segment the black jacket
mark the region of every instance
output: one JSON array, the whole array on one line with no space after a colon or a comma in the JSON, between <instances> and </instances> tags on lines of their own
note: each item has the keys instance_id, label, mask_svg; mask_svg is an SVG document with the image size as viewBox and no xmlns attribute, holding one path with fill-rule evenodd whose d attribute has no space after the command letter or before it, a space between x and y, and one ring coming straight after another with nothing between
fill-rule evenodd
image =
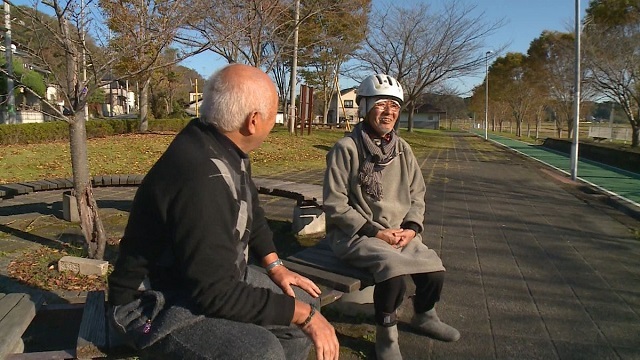
<instances>
[{"instance_id":1,"label":"black jacket","mask_svg":"<svg viewBox=\"0 0 640 360\"><path fill-rule=\"evenodd\" d=\"M147 278L153 290L179 294L188 300L194 312L208 316L264 325L289 325L296 305L291 297L248 285L241 280L246 269L247 248L259 259L276 250L272 240L272 235L259 203L257 190L250 177L249 158L227 138L212 127L194 119L176 137L169 147L145 177L135 196L128 223L120 245L120 253L113 272L109 278L109 300L112 305L123 305L138 298L141 283Z\"/></svg>"}]
</instances>

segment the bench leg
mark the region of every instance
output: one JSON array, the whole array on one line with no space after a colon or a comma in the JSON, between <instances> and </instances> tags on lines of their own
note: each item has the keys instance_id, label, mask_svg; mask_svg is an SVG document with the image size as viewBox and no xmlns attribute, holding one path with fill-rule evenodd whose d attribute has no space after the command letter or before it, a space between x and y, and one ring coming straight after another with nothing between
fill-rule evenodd
<instances>
[{"instance_id":1,"label":"bench leg","mask_svg":"<svg viewBox=\"0 0 640 360\"><path fill-rule=\"evenodd\" d=\"M13 348L11 352L9 353L23 353L24 351L24 343L22 339L23 338L18 338L13 345Z\"/></svg>"},{"instance_id":2,"label":"bench leg","mask_svg":"<svg viewBox=\"0 0 640 360\"><path fill-rule=\"evenodd\" d=\"M296 205L294 208L292 226L292 230L298 235L311 235L324 233L326 229L325 224L325 215L322 209L316 206L308 205Z\"/></svg>"},{"instance_id":3,"label":"bench leg","mask_svg":"<svg viewBox=\"0 0 640 360\"><path fill-rule=\"evenodd\" d=\"M345 293L336 301L328 306L342 313L354 316L364 315L367 316L374 316L373 298L374 286L368 286L361 290L349 293Z\"/></svg>"}]
</instances>

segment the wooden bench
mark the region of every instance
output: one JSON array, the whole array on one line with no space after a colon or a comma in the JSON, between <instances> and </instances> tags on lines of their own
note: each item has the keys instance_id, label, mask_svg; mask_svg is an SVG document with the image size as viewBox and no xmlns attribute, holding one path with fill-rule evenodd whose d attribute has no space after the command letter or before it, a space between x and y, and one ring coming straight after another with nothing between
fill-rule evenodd
<instances>
[{"instance_id":1,"label":"wooden bench","mask_svg":"<svg viewBox=\"0 0 640 360\"><path fill-rule=\"evenodd\" d=\"M107 303L104 291L90 291L87 295L76 344L75 353L75 358L80 359L89 359L111 357L121 358L134 355L135 350L125 345L124 340L118 332L110 327L107 318Z\"/></svg>"},{"instance_id":2,"label":"wooden bench","mask_svg":"<svg viewBox=\"0 0 640 360\"><path fill-rule=\"evenodd\" d=\"M330 248L327 242L323 239L316 245L303 250L286 258L284 261L286 267L307 277L325 288L321 300L321 305L325 306L341 298L344 293L352 293L374 284L374 279L368 272L351 266L338 259Z\"/></svg>"},{"instance_id":3,"label":"wooden bench","mask_svg":"<svg viewBox=\"0 0 640 360\"><path fill-rule=\"evenodd\" d=\"M285 259L285 264L288 268L305 276L324 287L321 302L322 306L329 304L337 300L345 293L352 293L374 284L373 277L365 271L349 266L336 257L325 240L321 240L317 245L305 249ZM259 193L289 198L297 201L292 227L295 234L302 235L324 233L326 229L322 197L322 186L318 185L302 184L280 180L253 178Z\"/></svg>"},{"instance_id":4,"label":"wooden bench","mask_svg":"<svg viewBox=\"0 0 640 360\"><path fill-rule=\"evenodd\" d=\"M21 353L24 351L24 344L22 340L22 336L24 332L28 327L35 316L37 311L42 304L43 300L41 296L36 295L32 296L22 293L12 293L8 294L0 293L0 358L3 359L10 354Z\"/></svg>"},{"instance_id":5,"label":"wooden bench","mask_svg":"<svg viewBox=\"0 0 640 360\"><path fill-rule=\"evenodd\" d=\"M80 359L111 358L125 358L134 355L133 350L124 345L122 338L114 331L110 331L107 319L105 295L105 291L90 291L87 295L83 310L81 322L76 341L76 347L71 349L57 350L27 353L8 355L5 360L34 360L57 359ZM82 306L82 304L61 304L52 306L46 311L66 310Z\"/></svg>"},{"instance_id":6,"label":"wooden bench","mask_svg":"<svg viewBox=\"0 0 640 360\"><path fill-rule=\"evenodd\" d=\"M111 329L107 321L105 291L91 291L87 295L76 343L75 349L70 349L22 354L9 355L6 359L13 360L44 359L86 359L122 357L132 356L134 351L125 345L120 335ZM345 264L334 256L326 241L322 240L317 245L305 249L284 259L285 266L290 269L310 278L322 287L321 306L327 305L341 298L344 293L351 293L373 284L373 278L367 273ZM11 301L1 301L8 297L0 298L0 312L4 308L4 304L23 304L19 306L10 306L14 313L11 317L15 321L19 319L19 327L9 320L5 321L5 315L0 325L0 344L9 343L14 344L9 352L5 353L0 352L0 355L9 354L22 351L22 343L20 337L33 318L40 303L29 301L28 295L22 294L10 294ZM15 295L20 295L19 299L15 299ZM71 304L67 306L77 306L77 304Z\"/></svg>"}]
</instances>

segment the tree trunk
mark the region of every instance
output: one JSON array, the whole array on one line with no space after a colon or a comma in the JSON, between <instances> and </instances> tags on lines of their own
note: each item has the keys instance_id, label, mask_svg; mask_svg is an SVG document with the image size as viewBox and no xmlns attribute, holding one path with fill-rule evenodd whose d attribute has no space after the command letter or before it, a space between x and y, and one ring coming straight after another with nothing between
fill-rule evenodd
<instances>
[{"instance_id":1,"label":"tree trunk","mask_svg":"<svg viewBox=\"0 0 640 360\"><path fill-rule=\"evenodd\" d=\"M85 238L89 258L96 259L103 259L106 243L106 237L102 222L99 216L97 204L93 196L88 162L87 147L86 126L83 112L75 112L74 121L69 124L70 138L70 146L74 186L74 194L77 201L79 215L82 232Z\"/></svg>"},{"instance_id":2,"label":"tree trunk","mask_svg":"<svg viewBox=\"0 0 640 360\"><path fill-rule=\"evenodd\" d=\"M413 116L415 108L413 102L408 106L408 110L407 127L408 132L412 132L413 130ZM400 115L398 115L398 121L399 123L399 119Z\"/></svg>"},{"instance_id":3,"label":"tree trunk","mask_svg":"<svg viewBox=\"0 0 640 360\"><path fill-rule=\"evenodd\" d=\"M140 92L140 105L139 103L140 111L140 121L139 132L148 132L148 94L149 90L150 78L148 77L143 80L143 84L142 88Z\"/></svg>"},{"instance_id":4,"label":"tree trunk","mask_svg":"<svg viewBox=\"0 0 640 360\"><path fill-rule=\"evenodd\" d=\"M325 124L329 124L328 113L329 109L327 105L325 103L325 106L323 108L323 123Z\"/></svg>"}]
</instances>

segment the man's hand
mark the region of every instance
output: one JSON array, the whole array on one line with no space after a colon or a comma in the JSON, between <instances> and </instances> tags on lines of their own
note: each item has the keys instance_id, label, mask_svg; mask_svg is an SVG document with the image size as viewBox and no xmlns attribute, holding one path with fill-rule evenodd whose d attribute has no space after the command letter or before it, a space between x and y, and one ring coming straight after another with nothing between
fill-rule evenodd
<instances>
[{"instance_id":1,"label":"man's hand","mask_svg":"<svg viewBox=\"0 0 640 360\"><path fill-rule=\"evenodd\" d=\"M318 312L307 325L300 329L311 338L315 347L317 360L331 360L338 359L339 355L339 343L333 327L326 319L323 315Z\"/></svg>"},{"instance_id":2,"label":"man's hand","mask_svg":"<svg viewBox=\"0 0 640 360\"><path fill-rule=\"evenodd\" d=\"M293 322L301 326L301 330L311 339L315 347L317 360L334 360L338 359L339 353L339 343L333 327L319 311L316 311L306 325L302 326L310 315L310 305L296 300L296 307Z\"/></svg>"},{"instance_id":3,"label":"man's hand","mask_svg":"<svg viewBox=\"0 0 640 360\"><path fill-rule=\"evenodd\" d=\"M299 287L311 295L312 297L317 298L321 293L321 291L315 283L309 279L295 272L291 271L284 266L277 266L267 273L272 281L280 287L285 294L295 298L295 294L291 286L294 285Z\"/></svg>"}]
</instances>

